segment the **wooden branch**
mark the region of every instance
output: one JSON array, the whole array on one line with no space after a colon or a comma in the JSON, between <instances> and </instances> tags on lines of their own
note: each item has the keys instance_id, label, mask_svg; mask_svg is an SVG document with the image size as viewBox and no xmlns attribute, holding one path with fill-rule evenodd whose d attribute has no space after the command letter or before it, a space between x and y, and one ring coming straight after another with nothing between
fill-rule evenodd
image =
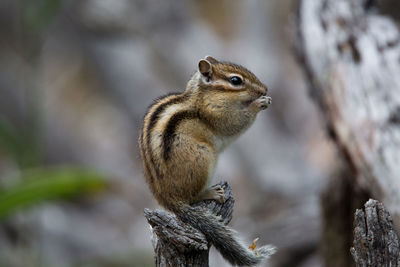
<instances>
[{"instance_id":1,"label":"wooden branch","mask_svg":"<svg viewBox=\"0 0 400 267\"><path fill-rule=\"evenodd\" d=\"M178 266L204 266L208 266L208 260L210 245L204 235L198 230L189 225L182 222L173 214L160 210L151 211L146 208L144 212L146 218L151 226L153 235L152 239L155 252L155 258L156 266L169 266L173 267ZM221 217L222 222L226 225L231 221L233 208L234 204L234 200L231 189L227 182L217 183L224 188L226 200L224 204L219 204L214 201L210 200L203 201L192 205L200 208L207 208L214 214Z\"/></svg>"},{"instance_id":2,"label":"wooden branch","mask_svg":"<svg viewBox=\"0 0 400 267\"><path fill-rule=\"evenodd\" d=\"M329 132L338 145L347 162L351 168L358 185L370 191L374 197L382 201L398 222L400 218L400 83L400 31L390 17L378 14L378 10L373 5L375 1L367 0L301 0L298 5L295 27L296 31L296 51L300 62L303 66L310 86L311 95L321 108L321 112L325 119Z\"/></svg>"},{"instance_id":3,"label":"wooden branch","mask_svg":"<svg viewBox=\"0 0 400 267\"><path fill-rule=\"evenodd\" d=\"M370 199L365 205L365 212L361 210L356 210L354 224L354 239L353 243L354 247L351 248L351 252L357 267L370 267L393 266L400 266L400 244L399 239L393 227L392 219L389 213L382 204L375 200Z\"/></svg>"}]
</instances>

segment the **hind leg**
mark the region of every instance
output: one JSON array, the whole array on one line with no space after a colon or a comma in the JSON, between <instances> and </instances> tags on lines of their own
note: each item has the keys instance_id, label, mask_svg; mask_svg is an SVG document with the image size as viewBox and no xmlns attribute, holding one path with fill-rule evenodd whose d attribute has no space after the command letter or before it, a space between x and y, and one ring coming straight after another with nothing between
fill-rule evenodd
<instances>
[{"instance_id":1,"label":"hind leg","mask_svg":"<svg viewBox=\"0 0 400 267\"><path fill-rule=\"evenodd\" d=\"M225 197L225 192L223 188L219 185L216 185L208 188L200 194L198 201L205 200L215 200L219 203L221 204L225 202L226 198Z\"/></svg>"}]
</instances>

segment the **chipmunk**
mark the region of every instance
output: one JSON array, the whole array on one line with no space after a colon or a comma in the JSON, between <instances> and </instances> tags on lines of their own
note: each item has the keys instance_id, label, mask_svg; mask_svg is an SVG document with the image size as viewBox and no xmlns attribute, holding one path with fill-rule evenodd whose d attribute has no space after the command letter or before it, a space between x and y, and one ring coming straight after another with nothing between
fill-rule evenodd
<instances>
[{"instance_id":1,"label":"chipmunk","mask_svg":"<svg viewBox=\"0 0 400 267\"><path fill-rule=\"evenodd\" d=\"M267 96L267 87L251 72L242 66L227 62L221 62L210 56L199 61L197 70L188 83L186 89L183 93L175 93L164 96L156 100L150 107L144 119L143 127L139 139L140 151L145 174L150 188L157 201L160 205L176 214L178 218L200 230L222 255L226 260L235 265L254 265L269 257L274 251L273 247L265 246L253 251L247 248L236 239L232 230L221 223L217 217L207 211L192 207L189 204L208 199L213 199L220 203L225 202L225 193L221 186L208 187L213 176L219 154L228 145L249 128L254 121L258 112L267 108L271 101L271 97Z\"/></svg>"}]
</instances>

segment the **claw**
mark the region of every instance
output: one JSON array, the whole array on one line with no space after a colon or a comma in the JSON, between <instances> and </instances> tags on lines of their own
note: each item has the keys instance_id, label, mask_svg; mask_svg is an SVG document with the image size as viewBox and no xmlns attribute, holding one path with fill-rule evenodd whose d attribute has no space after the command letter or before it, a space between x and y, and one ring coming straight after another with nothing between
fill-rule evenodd
<instances>
[{"instance_id":1,"label":"claw","mask_svg":"<svg viewBox=\"0 0 400 267\"><path fill-rule=\"evenodd\" d=\"M219 185L217 185L212 188L214 192L214 198L217 202L221 204L225 202L226 198L225 197L225 190Z\"/></svg>"}]
</instances>

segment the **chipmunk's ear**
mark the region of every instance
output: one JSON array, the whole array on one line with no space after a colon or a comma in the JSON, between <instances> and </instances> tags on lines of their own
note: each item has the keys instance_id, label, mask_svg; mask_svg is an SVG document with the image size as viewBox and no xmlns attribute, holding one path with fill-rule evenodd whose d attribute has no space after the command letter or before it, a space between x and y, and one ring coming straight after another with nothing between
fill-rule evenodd
<instances>
[{"instance_id":1,"label":"chipmunk's ear","mask_svg":"<svg viewBox=\"0 0 400 267\"><path fill-rule=\"evenodd\" d=\"M198 66L199 72L209 81L212 76L212 68L211 63L207 60L203 59L199 61Z\"/></svg>"},{"instance_id":2,"label":"chipmunk's ear","mask_svg":"<svg viewBox=\"0 0 400 267\"><path fill-rule=\"evenodd\" d=\"M214 64L218 63L218 60L211 56L207 56L204 58L212 64Z\"/></svg>"}]
</instances>

